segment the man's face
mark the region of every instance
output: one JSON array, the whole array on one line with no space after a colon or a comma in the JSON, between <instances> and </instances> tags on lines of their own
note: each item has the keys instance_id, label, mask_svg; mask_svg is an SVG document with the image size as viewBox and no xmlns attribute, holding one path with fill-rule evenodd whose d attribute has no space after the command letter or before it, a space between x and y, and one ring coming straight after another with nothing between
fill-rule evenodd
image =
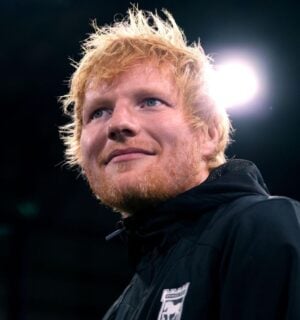
<instances>
[{"instance_id":1,"label":"man's face","mask_svg":"<svg viewBox=\"0 0 300 320\"><path fill-rule=\"evenodd\" d=\"M133 67L121 75L110 85L103 83L92 82L86 90L82 114L83 123L80 143L81 151L82 167L85 172L92 190L103 203L122 212L132 213L143 208L177 195L195 186L205 180L208 175L207 163L203 159L208 153L202 134L191 127L186 118L181 96L170 74L165 70L161 70L150 64L141 64Z\"/></svg>"}]
</instances>

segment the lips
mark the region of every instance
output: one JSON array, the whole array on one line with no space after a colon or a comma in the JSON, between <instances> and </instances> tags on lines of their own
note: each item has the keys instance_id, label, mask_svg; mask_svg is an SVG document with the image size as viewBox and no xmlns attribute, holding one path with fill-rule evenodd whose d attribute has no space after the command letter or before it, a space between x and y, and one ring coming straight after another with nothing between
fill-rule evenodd
<instances>
[{"instance_id":1,"label":"lips","mask_svg":"<svg viewBox=\"0 0 300 320\"><path fill-rule=\"evenodd\" d=\"M143 149L137 148L129 148L125 149L117 149L111 152L108 156L106 160L105 164L107 164L113 159L116 157L123 155L136 153L148 155L154 155L154 153Z\"/></svg>"}]
</instances>

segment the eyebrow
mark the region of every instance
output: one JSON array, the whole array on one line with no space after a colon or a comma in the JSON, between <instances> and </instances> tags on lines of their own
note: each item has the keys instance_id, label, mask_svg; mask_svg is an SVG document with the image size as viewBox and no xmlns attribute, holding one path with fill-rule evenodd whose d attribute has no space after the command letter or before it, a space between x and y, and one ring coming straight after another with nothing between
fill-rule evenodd
<instances>
[{"instance_id":1,"label":"eyebrow","mask_svg":"<svg viewBox=\"0 0 300 320\"><path fill-rule=\"evenodd\" d=\"M149 97L155 97L160 98L163 100L165 100L171 104L175 103L177 92L167 93L162 89L159 89L151 87L147 87L141 86L142 87L138 87L131 89L132 91L129 96L135 98L139 99ZM100 93L98 96L91 98L87 104L86 97L84 100L83 105L83 109L90 108L94 106L101 105L110 105L112 102L112 98L110 98L109 90L107 90L101 97Z\"/></svg>"},{"instance_id":2,"label":"eyebrow","mask_svg":"<svg viewBox=\"0 0 300 320\"><path fill-rule=\"evenodd\" d=\"M170 100L170 99L172 100L173 95L166 93L164 90L160 89L151 88L147 87L148 88L140 87L133 91L132 95L135 97L146 97L157 96L162 98L163 99Z\"/></svg>"}]
</instances>

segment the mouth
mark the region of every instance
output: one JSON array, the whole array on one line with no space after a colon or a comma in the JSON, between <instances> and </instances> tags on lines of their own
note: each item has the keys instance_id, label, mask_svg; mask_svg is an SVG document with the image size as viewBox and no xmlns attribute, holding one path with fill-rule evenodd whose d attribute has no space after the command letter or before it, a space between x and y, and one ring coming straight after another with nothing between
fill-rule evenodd
<instances>
[{"instance_id":1,"label":"mouth","mask_svg":"<svg viewBox=\"0 0 300 320\"><path fill-rule=\"evenodd\" d=\"M144 155L154 155L154 152L150 152L150 151L138 148L129 148L125 149L117 149L111 152L108 156L105 162L106 165L111 162L115 162L133 160L139 158Z\"/></svg>"}]
</instances>

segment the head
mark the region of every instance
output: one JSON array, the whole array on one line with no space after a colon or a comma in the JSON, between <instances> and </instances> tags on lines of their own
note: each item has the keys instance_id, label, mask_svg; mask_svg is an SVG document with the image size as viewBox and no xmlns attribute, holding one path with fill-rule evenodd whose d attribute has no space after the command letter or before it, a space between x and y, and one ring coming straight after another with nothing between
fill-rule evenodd
<instances>
[{"instance_id":1,"label":"head","mask_svg":"<svg viewBox=\"0 0 300 320\"><path fill-rule=\"evenodd\" d=\"M87 177L94 192L104 203L120 211L132 213L142 208L174 196L204 181L210 170L225 162L225 150L229 140L231 126L226 112L218 106L210 94L209 85L211 63L199 43L188 45L184 36L171 15L165 11L166 20L161 19L158 15L132 8L124 20L101 28L94 25L95 31L83 44L84 54L70 81L70 92L62 98L65 112L71 115L71 122L62 128L62 137L66 146L66 161L73 166L79 166Z\"/></svg>"}]
</instances>

